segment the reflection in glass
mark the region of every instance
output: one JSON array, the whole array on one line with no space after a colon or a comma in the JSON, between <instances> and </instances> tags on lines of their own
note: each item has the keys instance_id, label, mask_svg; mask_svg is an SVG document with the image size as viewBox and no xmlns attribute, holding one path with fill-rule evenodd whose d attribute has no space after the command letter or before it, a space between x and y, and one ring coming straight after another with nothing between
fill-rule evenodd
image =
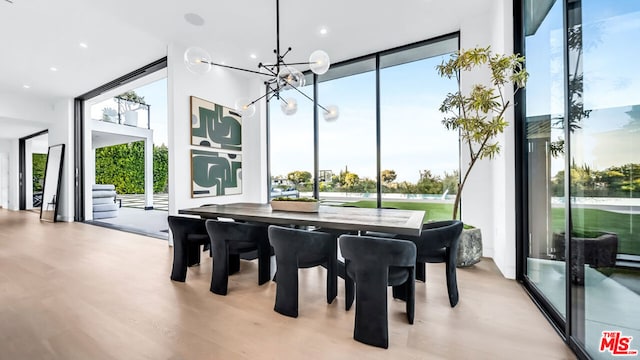
<instances>
[{"instance_id":1,"label":"reflection in glass","mask_svg":"<svg viewBox=\"0 0 640 360\"><path fill-rule=\"evenodd\" d=\"M527 83L526 96L526 135L528 163L528 214L529 240L526 276L536 286L555 308L562 318L566 316L566 292L564 252L562 246L565 235L564 206L564 169L565 165L564 108L564 83L562 19L562 2L555 2L552 7L546 2L531 2L525 9L526 48L527 70L531 75Z\"/></svg>"},{"instance_id":2,"label":"reflection in glass","mask_svg":"<svg viewBox=\"0 0 640 360\"><path fill-rule=\"evenodd\" d=\"M640 116L640 78L635 63L640 51L637 46L629 46L629 40L640 38L640 2L627 0L617 1L583 0L570 9L568 34L569 44L569 89L571 130L570 163L571 225L571 278L573 310L572 323L575 338L593 358L611 358L613 349L600 350L602 331L621 331L622 335L640 339L640 227ZM632 347L639 350L640 342L634 341Z\"/></svg>"},{"instance_id":3,"label":"reflection in glass","mask_svg":"<svg viewBox=\"0 0 640 360\"><path fill-rule=\"evenodd\" d=\"M60 144L58 145L50 146L48 151L44 182L40 219L53 222L57 221L57 216L59 208L59 196L64 153L64 144Z\"/></svg>"}]
</instances>

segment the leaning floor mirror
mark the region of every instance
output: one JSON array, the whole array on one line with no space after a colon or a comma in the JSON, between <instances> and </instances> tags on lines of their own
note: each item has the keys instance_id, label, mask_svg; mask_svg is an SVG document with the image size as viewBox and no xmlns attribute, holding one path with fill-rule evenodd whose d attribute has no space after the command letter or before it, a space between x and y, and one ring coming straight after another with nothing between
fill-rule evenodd
<instances>
[{"instance_id":1,"label":"leaning floor mirror","mask_svg":"<svg viewBox=\"0 0 640 360\"><path fill-rule=\"evenodd\" d=\"M45 171L44 185L40 218L42 220L54 222L57 221L58 210L59 208L59 196L61 184L61 176L63 167L64 149L64 144L49 146Z\"/></svg>"}]
</instances>

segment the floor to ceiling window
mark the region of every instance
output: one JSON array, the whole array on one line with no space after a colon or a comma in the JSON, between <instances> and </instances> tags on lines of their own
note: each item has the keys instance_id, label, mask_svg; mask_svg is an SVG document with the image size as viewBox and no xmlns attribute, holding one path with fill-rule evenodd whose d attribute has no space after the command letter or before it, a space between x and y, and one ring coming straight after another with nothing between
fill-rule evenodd
<instances>
[{"instance_id":1,"label":"floor to ceiling window","mask_svg":"<svg viewBox=\"0 0 640 360\"><path fill-rule=\"evenodd\" d=\"M272 196L313 196L315 185L321 200L334 205L369 207L419 208L427 210L429 220L450 218L455 190L459 175L459 145L456 132L448 132L441 123L442 116L438 109L446 94L456 90L458 85L454 80L440 79L435 67L458 48L458 34L451 34L439 38L381 52L333 65L327 73L316 77L316 87L309 85L313 79L307 75L307 85L300 90L319 103L317 127L314 126L313 103L291 89L282 93L285 98L290 95L297 100L298 110L294 115L286 116L280 110L281 102L272 98L270 102L270 161ZM337 120L325 121L322 116L322 107L339 106L340 114Z\"/></svg>"},{"instance_id":2,"label":"floor to ceiling window","mask_svg":"<svg viewBox=\"0 0 640 360\"><path fill-rule=\"evenodd\" d=\"M295 90L291 89L280 92L282 99L274 98L269 99L270 150L271 198L284 196L291 197L299 197L301 192L308 195L313 192L314 154L313 115L313 103ZM306 85L297 89L309 97L313 97L313 76L305 76ZM298 105L295 114L287 115L282 111L289 103Z\"/></svg>"},{"instance_id":3,"label":"floor to ceiling window","mask_svg":"<svg viewBox=\"0 0 640 360\"><path fill-rule=\"evenodd\" d=\"M320 121L318 130L319 142L319 170L326 174L331 174L331 181L327 175L319 199L347 201L375 198L377 192L376 137L376 65L375 58L369 58L345 65L330 69L325 75L319 76L318 101L322 104L340 104L340 117L335 121Z\"/></svg>"},{"instance_id":4,"label":"floor to ceiling window","mask_svg":"<svg viewBox=\"0 0 640 360\"><path fill-rule=\"evenodd\" d=\"M636 355L640 347L640 177L640 80L635 63L640 47L631 46L640 35L640 3L632 0L609 1L599 0L566 0L562 1L523 1L525 52L530 79L526 89L524 139L526 143L527 180L526 192L527 230L523 232L526 252L525 280L551 312L557 312L556 321L582 356L605 360L616 355Z\"/></svg>"},{"instance_id":5,"label":"floor to ceiling window","mask_svg":"<svg viewBox=\"0 0 640 360\"><path fill-rule=\"evenodd\" d=\"M383 199L382 206L391 207L398 207L400 201L424 205L427 211L427 220L443 220L452 218L452 204L456 193L459 176L459 141L457 132L447 130L441 123L443 116L438 110L446 94L457 91L458 85L454 80L439 77L435 70L436 66L447 60L450 54L458 49L458 38L451 38L432 44L428 44L397 52L386 53L380 57L381 111L381 171Z\"/></svg>"}]
</instances>

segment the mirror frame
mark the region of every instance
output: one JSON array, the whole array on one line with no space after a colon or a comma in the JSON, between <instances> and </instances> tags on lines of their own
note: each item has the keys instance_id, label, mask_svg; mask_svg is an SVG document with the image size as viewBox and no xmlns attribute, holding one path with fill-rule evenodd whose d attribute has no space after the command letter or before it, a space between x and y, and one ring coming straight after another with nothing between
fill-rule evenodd
<instances>
[{"instance_id":1,"label":"mirror frame","mask_svg":"<svg viewBox=\"0 0 640 360\"><path fill-rule=\"evenodd\" d=\"M64 160L65 144L58 144L56 145L49 146L47 155L47 159L45 169L45 174L43 184L43 197L40 214L40 220L56 222L59 209L59 197L61 186L61 178ZM46 200L45 195L48 189L50 193L53 190L56 201L54 202L53 218L43 217ZM56 149L60 147L60 156L59 163L54 163L50 156L53 149ZM55 189L49 189L47 179L49 175L56 176ZM49 173L50 169L58 172Z\"/></svg>"}]
</instances>

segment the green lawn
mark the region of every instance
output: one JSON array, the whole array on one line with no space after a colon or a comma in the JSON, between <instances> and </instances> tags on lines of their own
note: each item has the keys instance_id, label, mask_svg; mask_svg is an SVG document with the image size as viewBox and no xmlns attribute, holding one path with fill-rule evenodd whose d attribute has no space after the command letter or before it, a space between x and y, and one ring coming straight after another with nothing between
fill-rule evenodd
<instances>
[{"instance_id":1,"label":"green lawn","mask_svg":"<svg viewBox=\"0 0 640 360\"><path fill-rule=\"evenodd\" d=\"M619 253L640 255L640 215L633 215L616 213L608 211L595 209L583 209L573 212L574 220L574 228L582 231L609 232L618 234L619 249ZM453 204L449 203L436 203L412 201L383 201L381 206L393 208L412 210L425 210L427 214L424 221L437 220L447 220L451 218ZM552 208L552 226L554 232L564 232L564 209L560 208ZM347 205L368 208L376 208L376 200L362 200L355 202L349 203Z\"/></svg>"},{"instance_id":2,"label":"green lawn","mask_svg":"<svg viewBox=\"0 0 640 360\"><path fill-rule=\"evenodd\" d=\"M422 210L426 211L425 222L435 220L447 220L451 219L453 210L453 203L436 203L412 201L383 201L382 206L384 207L409 210ZM374 208L378 205L375 200L360 200L362 201L351 202L345 205L367 208Z\"/></svg>"},{"instance_id":3,"label":"green lawn","mask_svg":"<svg viewBox=\"0 0 640 360\"><path fill-rule=\"evenodd\" d=\"M640 255L640 214L633 215L623 214L597 209L572 209L573 223L573 228L580 232L608 232L618 234L618 243L619 253ZM552 227L554 232L563 232L565 223L564 220L564 208L552 208Z\"/></svg>"}]
</instances>

